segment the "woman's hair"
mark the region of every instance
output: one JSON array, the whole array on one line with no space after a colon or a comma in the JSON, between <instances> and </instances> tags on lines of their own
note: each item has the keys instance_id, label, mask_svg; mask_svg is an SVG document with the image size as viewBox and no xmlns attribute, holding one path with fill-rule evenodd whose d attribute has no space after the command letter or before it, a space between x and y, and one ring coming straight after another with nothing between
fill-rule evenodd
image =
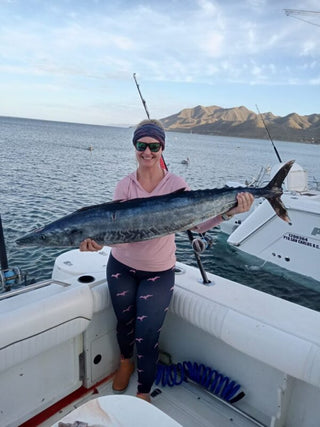
<instances>
[{"instance_id":1,"label":"woman's hair","mask_svg":"<svg viewBox=\"0 0 320 427\"><path fill-rule=\"evenodd\" d=\"M136 129L137 129L144 125L149 124L153 124L159 127L164 130L164 127L160 121L156 119L145 119L143 120L137 124Z\"/></svg>"}]
</instances>

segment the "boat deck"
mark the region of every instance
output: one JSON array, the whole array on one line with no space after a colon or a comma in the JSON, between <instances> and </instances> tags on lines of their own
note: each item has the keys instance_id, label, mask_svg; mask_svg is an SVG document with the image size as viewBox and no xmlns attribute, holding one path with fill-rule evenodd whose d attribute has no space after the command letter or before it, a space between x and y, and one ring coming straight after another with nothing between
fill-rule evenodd
<instances>
[{"instance_id":1,"label":"boat deck","mask_svg":"<svg viewBox=\"0 0 320 427\"><path fill-rule=\"evenodd\" d=\"M228 404L214 397L199 386L191 383L183 383L182 385L171 387L154 386L152 390L152 404L175 420L183 427L192 427L196 426L203 427L254 427L258 426L263 427L265 425L250 418L240 411ZM113 395L112 386L112 379L96 388L95 393L89 395L64 409L44 423L39 427L48 427L57 422L74 409L79 407L90 399L108 395ZM137 384L137 376L135 373L131 380L128 388L124 394L127 395L135 396ZM134 419L131 426L136 426Z\"/></svg>"}]
</instances>

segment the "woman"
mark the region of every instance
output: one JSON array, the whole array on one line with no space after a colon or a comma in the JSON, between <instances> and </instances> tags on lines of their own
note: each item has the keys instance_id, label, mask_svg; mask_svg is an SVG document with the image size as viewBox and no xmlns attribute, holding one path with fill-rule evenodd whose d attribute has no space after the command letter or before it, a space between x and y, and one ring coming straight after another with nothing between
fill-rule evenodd
<instances>
[{"instance_id":1,"label":"woman","mask_svg":"<svg viewBox=\"0 0 320 427\"><path fill-rule=\"evenodd\" d=\"M124 392L127 387L134 368L132 360L134 345L136 345L137 359L138 383L137 397L150 402L150 392L156 373L156 365L158 357L158 342L160 331L168 309L173 292L174 283L175 249L175 234L142 242L116 245L112 248L107 267L107 277L112 303L117 319L117 337L121 354L120 366L116 373L113 383L114 392ZM183 188L190 189L183 179L161 168L162 153L165 148L165 132L161 123L156 120L145 120L138 124L133 136L133 142L138 163L137 170L124 178L117 184L113 200L126 200L141 197L157 196L170 193ZM204 232L236 214L249 210L253 201L253 196L248 193L239 193L237 197L238 205L226 213L207 221L193 229L199 232ZM96 251L103 248L91 239L85 239L80 246L80 251Z\"/></svg>"}]
</instances>

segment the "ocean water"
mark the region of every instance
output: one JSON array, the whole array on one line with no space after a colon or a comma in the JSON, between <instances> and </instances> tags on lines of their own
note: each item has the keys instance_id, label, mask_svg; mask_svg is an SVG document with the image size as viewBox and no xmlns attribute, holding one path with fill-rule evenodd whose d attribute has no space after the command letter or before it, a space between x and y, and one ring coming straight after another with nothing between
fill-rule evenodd
<instances>
[{"instance_id":1,"label":"ocean water","mask_svg":"<svg viewBox=\"0 0 320 427\"><path fill-rule=\"evenodd\" d=\"M131 140L133 129L13 118L0 117L0 169L1 173L0 190L0 210L10 267L19 266L31 278L38 281L50 278L55 258L64 251L50 248L20 248L15 245L15 240L35 227L41 226L81 207L111 201L116 182L137 167ZM164 157L170 171L184 177L192 189L220 187L230 180L238 181L253 180L263 166L272 166L278 162L270 141L178 133L169 132L167 136L167 142ZM226 243L227 237L217 228L208 233L213 240L213 246L200 256L206 270L246 285L311 308L320 311L320 283L276 267L261 268L263 262L253 257L240 255ZM320 146L280 141L274 141L283 161L294 159L308 171L311 188L314 180L319 180L319 154ZM186 233L180 233L176 235L178 261L197 265ZM189 167L180 162L189 156L190 161ZM93 151L87 150L92 145Z\"/></svg>"}]
</instances>

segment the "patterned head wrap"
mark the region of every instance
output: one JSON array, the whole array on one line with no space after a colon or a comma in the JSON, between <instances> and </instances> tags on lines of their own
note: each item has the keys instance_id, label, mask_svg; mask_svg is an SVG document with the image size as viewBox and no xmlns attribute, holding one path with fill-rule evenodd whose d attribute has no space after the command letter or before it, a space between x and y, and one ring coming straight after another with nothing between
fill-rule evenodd
<instances>
[{"instance_id":1,"label":"patterned head wrap","mask_svg":"<svg viewBox=\"0 0 320 427\"><path fill-rule=\"evenodd\" d=\"M157 125L153 123L146 123L136 129L133 136L133 144L135 145L138 140L144 137L151 137L155 139L160 142L161 146L164 151L165 145L165 132L162 128Z\"/></svg>"}]
</instances>

